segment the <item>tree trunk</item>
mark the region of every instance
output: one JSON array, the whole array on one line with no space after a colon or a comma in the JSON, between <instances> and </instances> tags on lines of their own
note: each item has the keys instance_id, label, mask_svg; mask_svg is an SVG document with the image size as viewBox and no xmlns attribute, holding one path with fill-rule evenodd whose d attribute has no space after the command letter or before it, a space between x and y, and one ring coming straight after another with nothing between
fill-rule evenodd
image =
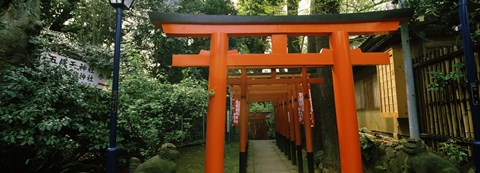
<instances>
[{"instance_id":1,"label":"tree trunk","mask_svg":"<svg viewBox=\"0 0 480 173\"><path fill-rule=\"evenodd\" d=\"M340 172L340 165L338 136L336 118L333 89L332 69L329 65L328 67L316 68L313 74L314 77L320 77L324 78L324 84L315 84L311 86L311 90L315 122L315 126L312 130L314 152L323 151L321 162L322 167L328 170L328 172ZM311 0L311 14L327 14L338 13L338 0L330 0L326 1L318 0ZM329 48L329 41L328 37L308 36L308 53L319 53L322 48Z\"/></svg>"},{"instance_id":2,"label":"tree trunk","mask_svg":"<svg viewBox=\"0 0 480 173\"><path fill-rule=\"evenodd\" d=\"M299 37L297 36L293 36L295 37L288 37L288 52L291 53L297 53L301 52L299 41ZM299 0L287 0L287 15L298 15L298 8Z\"/></svg>"},{"instance_id":3,"label":"tree trunk","mask_svg":"<svg viewBox=\"0 0 480 173\"><path fill-rule=\"evenodd\" d=\"M0 9L5 12L0 12L0 68L7 64L18 64L24 62L28 59L32 49L29 40L31 36L39 34L41 24L40 20L40 0L32 0L28 1L18 0L14 0L9 3L2 3Z\"/></svg>"}]
</instances>

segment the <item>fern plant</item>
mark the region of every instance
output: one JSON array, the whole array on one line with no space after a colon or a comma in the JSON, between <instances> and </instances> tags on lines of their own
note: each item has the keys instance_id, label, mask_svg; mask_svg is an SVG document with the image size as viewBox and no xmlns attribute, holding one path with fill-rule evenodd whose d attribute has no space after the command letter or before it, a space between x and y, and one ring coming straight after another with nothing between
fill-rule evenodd
<instances>
[{"instance_id":1,"label":"fern plant","mask_svg":"<svg viewBox=\"0 0 480 173\"><path fill-rule=\"evenodd\" d=\"M462 147L458 145L456 140L450 139L447 142L439 144L441 145L440 149L446 156L450 158L450 160L454 160L456 164L460 165L468 161L468 156L466 151Z\"/></svg>"}]
</instances>

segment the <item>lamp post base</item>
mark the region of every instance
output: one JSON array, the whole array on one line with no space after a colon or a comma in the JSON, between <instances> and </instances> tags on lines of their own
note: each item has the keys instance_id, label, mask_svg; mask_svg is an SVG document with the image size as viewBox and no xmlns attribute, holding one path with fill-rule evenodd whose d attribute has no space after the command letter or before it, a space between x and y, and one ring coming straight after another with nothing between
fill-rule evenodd
<instances>
[{"instance_id":1,"label":"lamp post base","mask_svg":"<svg viewBox=\"0 0 480 173\"><path fill-rule=\"evenodd\" d=\"M116 173L117 171L117 158L116 160L117 152L117 148L108 148L107 151L107 173Z\"/></svg>"}]
</instances>

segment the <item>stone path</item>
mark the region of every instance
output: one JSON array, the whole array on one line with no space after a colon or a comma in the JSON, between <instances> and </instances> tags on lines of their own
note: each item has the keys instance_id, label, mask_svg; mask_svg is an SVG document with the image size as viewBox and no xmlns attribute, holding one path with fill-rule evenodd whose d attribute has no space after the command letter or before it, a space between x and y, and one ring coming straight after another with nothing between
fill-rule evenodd
<instances>
[{"instance_id":1,"label":"stone path","mask_svg":"<svg viewBox=\"0 0 480 173\"><path fill-rule=\"evenodd\" d=\"M285 156L276 146L273 140L249 140L249 153L247 173L296 173L295 167L291 163Z\"/></svg>"}]
</instances>

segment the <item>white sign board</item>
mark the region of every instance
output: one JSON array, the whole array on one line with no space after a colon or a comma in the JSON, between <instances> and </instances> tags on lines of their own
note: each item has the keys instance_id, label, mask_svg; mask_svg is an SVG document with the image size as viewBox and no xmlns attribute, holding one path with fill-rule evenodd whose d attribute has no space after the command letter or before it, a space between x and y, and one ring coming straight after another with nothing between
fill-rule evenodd
<instances>
[{"instance_id":1,"label":"white sign board","mask_svg":"<svg viewBox=\"0 0 480 173\"><path fill-rule=\"evenodd\" d=\"M78 76L78 83L88 85L92 85L98 88L103 89L107 86L105 82L106 78L109 74L106 70L97 69L90 66L84 62L69 58L53 53L45 52L41 54L41 60L49 62L52 65L66 65L67 69L73 70Z\"/></svg>"},{"instance_id":2,"label":"white sign board","mask_svg":"<svg viewBox=\"0 0 480 173\"><path fill-rule=\"evenodd\" d=\"M237 126L239 124L240 108L240 100L234 99L235 108L234 113L233 122L232 126Z\"/></svg>"}]
</instances>

